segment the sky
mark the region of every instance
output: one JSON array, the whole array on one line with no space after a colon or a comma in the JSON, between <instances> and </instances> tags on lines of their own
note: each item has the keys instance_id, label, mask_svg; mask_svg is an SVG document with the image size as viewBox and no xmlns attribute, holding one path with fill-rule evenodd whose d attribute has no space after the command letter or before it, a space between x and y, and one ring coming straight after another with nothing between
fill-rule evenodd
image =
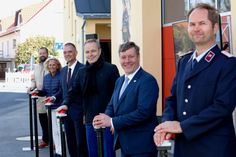
<instances>
[{"instance_id":1,"label":"sky","mask_svg":"<svg viewBox=\"0 0 236 157\"><path fill-rule=\"evenodd\" d=\"M14 15L16 11L22 8L32 4L38 3L44 1L42 0L0 0L0 19L10 16Z\"/></svg>"}]
</instances>

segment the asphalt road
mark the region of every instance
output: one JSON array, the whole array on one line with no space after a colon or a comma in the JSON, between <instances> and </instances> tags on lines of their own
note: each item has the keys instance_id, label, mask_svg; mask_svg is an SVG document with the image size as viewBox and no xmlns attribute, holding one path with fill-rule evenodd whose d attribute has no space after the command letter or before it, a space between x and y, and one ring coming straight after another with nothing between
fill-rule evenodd
<instances>
[{"instance_id":1,"label":"asphalt road","mask_svg":"<svg viewBox=\"0 0 236 157\"><path fill-rule=\"evenodd\" d=\"M25 93L15 93L11 91L12 92L0 92L0 147L0 157L35 157L35 151L23 151L22 148L26 147L30 148L30 141L28 140L17 140L20 138L29 137L30 132L29 129L29 109L28 95ZM46 148L39 151L39 157L49 157L49 152L48 148ZM40 126L38 127L39 135L41 135L41 131ZM117 157L120 157L120 151L117 151ZM172 157L171 153L167 156Z\"/></svg>"},{"instance_id":2,"label":"asphalt road","mask_svg":"<svg viewBox=\"0 0 236 157\"><path fill-rule=\"evenodd\" d=\"M29 147L31 142L27 141L22 141L16 140L16 138L29 136L29 121L28 117L29 113L28 108L28 95L24 93L1 92L0 92L0 126L0 157L34 157L36 152L32 151L27 151L27 152L22 150L23 147ZM46 149L41 150L39 151L40 157L48 157L49 155L47 147ZM39 131L39 135L40 133L40 129L38 129Z\"/></svg>"}]
</instances>

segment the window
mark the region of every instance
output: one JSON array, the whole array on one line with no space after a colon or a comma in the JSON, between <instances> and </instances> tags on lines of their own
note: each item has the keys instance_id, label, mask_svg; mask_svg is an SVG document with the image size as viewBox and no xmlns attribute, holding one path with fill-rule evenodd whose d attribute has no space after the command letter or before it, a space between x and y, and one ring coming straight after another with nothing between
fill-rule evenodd
<instances>
[{"instance_id":1,"label":"window","mask_svg":"<svg viewBox=\"0 0 236 157\"><path fill-rule=\"evenodd\" d=\"M7 57L11 56L10 55L9 45L9 41L7 41Z\"/></svg>"},{"instance_id":2,"label":"window","mask_svg":"<svg viewBox=\"0 0 236 157\"><path fill-rule=\"evenodd\" d=\"M188 11L189 10L193 7L198 3L207 3L217 8L220 12L220 13L224 12L228 12L232 10L231 9L230 6L231 8L230 0L185 0L185 11L186 15Z\"/></svg>"},{"instance_id":3,"label":"window","mask_svg":"<svg viewBox=\"0 0 236 157\"><path fill-rule=\"evenodd\" d=\"M13 49L16 49L16 39L13 39Z\"/></svg>"},{"instance_id":4,"label":"window","mask_svg":"<svg viewBox=\"0 0 236 157\"><path fill-rule=\"evenodd\" d=\"M230 8L231 5L230 0L218 0L217 7L218 5L218 10L221 12L227 12L231 11L231 6Z\"/></svg>"}]
</instances>

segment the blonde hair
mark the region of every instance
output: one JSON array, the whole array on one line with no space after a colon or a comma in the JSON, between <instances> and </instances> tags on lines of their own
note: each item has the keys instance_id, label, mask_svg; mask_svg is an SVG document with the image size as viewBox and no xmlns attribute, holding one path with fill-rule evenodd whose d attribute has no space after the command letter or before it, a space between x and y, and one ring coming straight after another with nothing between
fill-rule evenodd
<instances>
[{"instance_id":1,"label":"blonde hair","mask_svg":"<svg viewBox=\"0 0 236 157\"><path fill-rule=\"evenodd\" d=\"M55 61L57 65L58 68L57 71L60 71L62 66L61 65L60 61L56 58L54 57L50 58L49 58L46 60L44 65L46 70L49 71L49 66L48 68L49 64L50 61Z\"/></svg>"}]
</instances>

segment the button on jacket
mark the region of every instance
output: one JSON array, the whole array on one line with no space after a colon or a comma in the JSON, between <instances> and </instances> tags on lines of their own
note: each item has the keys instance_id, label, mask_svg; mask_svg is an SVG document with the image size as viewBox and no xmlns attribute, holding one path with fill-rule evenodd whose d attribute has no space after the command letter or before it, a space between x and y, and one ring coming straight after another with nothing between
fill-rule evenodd
<instances>
[{"instance_id":1,"label":"button on jacket","mask_svg":"<svg viewBox=\"0 0 236 157\"><path fill-rule=\"evenodd\" d=\"M236 157L236 139L233 125L232 114L235 107L236 101L236 61L235 57L230 57L221 52L218 46L214 46L197 64L191 71L191 54L188 54L181 58L178 64L178 68L176 76L174 80L171 92L171 96L166 99L166 107L163 116L163 121L172 120L176 120L180 122L183 133L177 135L175 145L175 157Z\"/></svg>"}]
</instances>

